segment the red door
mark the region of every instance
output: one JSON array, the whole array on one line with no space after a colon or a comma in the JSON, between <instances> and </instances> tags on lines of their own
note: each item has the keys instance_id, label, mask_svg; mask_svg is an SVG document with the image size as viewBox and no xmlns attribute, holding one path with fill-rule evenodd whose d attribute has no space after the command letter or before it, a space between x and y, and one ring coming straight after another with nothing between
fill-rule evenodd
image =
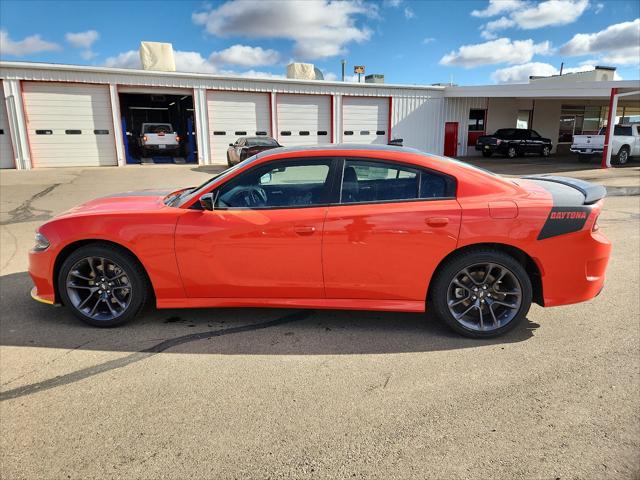
<instances>
[{"instance_id":1,"label":"red door","mask_svg":"<svg viewBox=\"0 0 640 480\"><path fill-rule=\"evenodd\" d=\"M446 122L445 125L444 152L444 156L453 157L457 156L458 134L458 122Z\"/></svg>"}]
</instances>

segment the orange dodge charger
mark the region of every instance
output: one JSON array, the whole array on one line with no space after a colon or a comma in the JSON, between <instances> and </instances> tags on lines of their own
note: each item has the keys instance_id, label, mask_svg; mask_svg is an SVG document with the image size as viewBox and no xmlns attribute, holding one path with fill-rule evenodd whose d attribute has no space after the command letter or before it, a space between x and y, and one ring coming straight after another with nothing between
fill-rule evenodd
<instances>
[{"instance_id":1,"label":"orange dodge charger","mask_svg":"<svg viewBox=\"0 0 640 480\"><path fill-rule=\"evenodd\" d=\"M199 186L172 192L154 191L130 192L97 199L71 209L39 227L30 257L30 274L35 285L31 296L44 302L65 304L78 318L94 326L117 326L134 318L150 300L159 308L218 307L278 307L423 312L427 309L459 333L473 337L493 337L512 329L525 317L533 301L545 307L588 301L601 291L612 245L596 225L606 191L603 187L570 178L546 176L509 179L451 159L393 146L334 145L300 149L280 148L257 154Z\"/></svg>"}]
</instances>

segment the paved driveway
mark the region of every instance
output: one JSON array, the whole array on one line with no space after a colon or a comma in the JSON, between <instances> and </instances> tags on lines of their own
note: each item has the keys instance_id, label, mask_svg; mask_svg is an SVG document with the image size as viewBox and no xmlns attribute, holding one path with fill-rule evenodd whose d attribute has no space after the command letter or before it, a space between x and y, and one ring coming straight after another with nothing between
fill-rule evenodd
<instances>
[{"instance_id":1,"label":"paved driveway","mask_svg":"<svg viewBox=\"0 0 640 480\"><path fill-rule=\"evenodd\" d=\"M291 311L252 309L150 311L138 321L117 330L94 329L80 323L64 310L32 302L27 295L31 284L26 273L26 254L38 223L82 200L117 191L198 184L210 174L200 169L176 166L142 167L0 173L1 272L0 283L0 409L2 478L440 478L636 478L639 474L640 308L640 197L610 197L599 224L615 243L606 290L592 302L549 310L534 306L527 320L516 330L497 340L469 340L456 335L420 314Z\"/></svg>"}]
</instances>

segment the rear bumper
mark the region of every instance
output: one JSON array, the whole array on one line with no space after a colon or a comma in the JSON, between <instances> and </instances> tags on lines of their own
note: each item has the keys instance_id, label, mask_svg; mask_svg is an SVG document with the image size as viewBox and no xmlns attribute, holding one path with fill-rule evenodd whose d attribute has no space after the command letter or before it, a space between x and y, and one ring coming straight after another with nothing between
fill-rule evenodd
<instances>
[{"instance_id":1,"label":"rear bumper","mask_svg":"<svg viewBox=\"0 0 640 480\"><path fill-rule=\"evenodd\" d=\"M571 148L570 146L570 151L574 153L588 155L598 155L602 154L603 150L602 148L594 148L580 147L576 147L572 146Z\"/></svg>"},{"instance_id":2,"label":"rear bumper","mask_svg":"<svg viewBox=\"0 0 640 480\"><path fill-rule=\"evenodd\" d=\"M574 233L541 240L537 243L543 250L535 259L541 272L542 280L544 306L557 306L577 303L589 300L597 296L604 287L606 270L612 249L611 243L606 236L598 231L594 232L582 230Z\"/></svg>"}]
</instances>

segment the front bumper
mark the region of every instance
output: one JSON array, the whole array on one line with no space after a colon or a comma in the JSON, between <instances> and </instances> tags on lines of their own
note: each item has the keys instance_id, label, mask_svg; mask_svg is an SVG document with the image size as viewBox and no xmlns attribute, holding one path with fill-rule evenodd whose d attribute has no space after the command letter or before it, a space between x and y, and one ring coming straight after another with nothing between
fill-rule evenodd
<instances>
[{"instance_id":1,"label":"front bumper","mask_svg":"<svg viewBox=\"0 0 640 480\"><path fill-rule=\"evenodd\" d=\"M56 303L55 291L53 283L53 252L47 250L38 252L32 251L29 252L29 267L28 271L34 285L31 294L32 298L43 303L52 304Z\"/></svg>"}]
</instances>

